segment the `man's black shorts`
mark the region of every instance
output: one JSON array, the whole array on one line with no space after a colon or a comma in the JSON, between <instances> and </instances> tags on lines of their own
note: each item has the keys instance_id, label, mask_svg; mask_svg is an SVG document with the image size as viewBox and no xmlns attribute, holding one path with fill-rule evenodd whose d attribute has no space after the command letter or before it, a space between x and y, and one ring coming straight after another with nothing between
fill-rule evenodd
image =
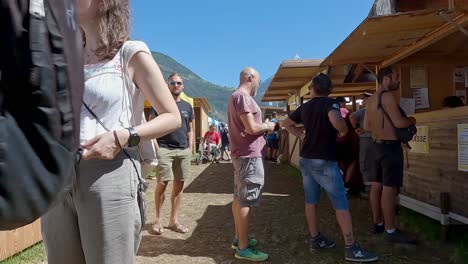
<instances>
[{"instance_id":1,"label":"man's black shorts","mask_svg":"<svg viewBox=\"0 0 468 264\"><path fill-rule=\"evenodd\" d=\"M381 183L385 186L390 187L402 187L403 177L403 153L401 143L397 141L380 141L378 143L373 141L369 150L369 172L371 176L371 181Z\"/></svg>"}]
</instances>

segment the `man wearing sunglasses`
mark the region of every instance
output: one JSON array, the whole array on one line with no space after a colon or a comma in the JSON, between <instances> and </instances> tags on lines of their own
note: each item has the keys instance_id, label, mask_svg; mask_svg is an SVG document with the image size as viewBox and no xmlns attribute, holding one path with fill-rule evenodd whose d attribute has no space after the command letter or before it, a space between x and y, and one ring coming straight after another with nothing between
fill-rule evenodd
<instances>
[{"instance_id":1,"label":"man wearing sunglasses","mask_svg":"<svg viewBox=\"0 0 468 264\"><path fill-rule=\"evenodd\" d=\"M152 228L153 233L160 234L163 232L163 226L161 220L161 213L163 204L165 197L165 191L169 181L173 181L173 185L171 197L171 213L168 228L176 232L183 233L188 232L188 229L178 222L178 213L181 203L184 181L190 177L191 171L191 162L193 139L193 130L192 121L194 117L193 109L189 103L181 100L180 96L185 87L181 76L177 73L172 73L168 79L168 87L180 111L182 123L181 127L173 132L161 138L157 139L159 147L157 152L158 156L157 177L158 181L155 193L156 219L155 223ZM150 114L150 118L158 114L153 110Z\"/></svg>"}]
</instances>

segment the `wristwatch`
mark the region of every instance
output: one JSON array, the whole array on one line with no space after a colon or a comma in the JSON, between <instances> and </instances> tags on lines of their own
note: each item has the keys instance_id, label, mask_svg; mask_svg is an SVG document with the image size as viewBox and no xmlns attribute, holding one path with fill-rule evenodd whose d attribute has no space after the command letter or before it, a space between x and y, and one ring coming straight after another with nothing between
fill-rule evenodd
<instances>
[{"instance_id":1,"label":"wristwatch","mask_svg":"<svg viewBox=\"0 0 468 264\"><path fill-rule=\"evenodd\" d=\"M130 127L126 129L129 131L130 135L128 141L128 147L132 147L137 146L140 142L140 137L133 127Z\"/></svg>"}]
</instances>

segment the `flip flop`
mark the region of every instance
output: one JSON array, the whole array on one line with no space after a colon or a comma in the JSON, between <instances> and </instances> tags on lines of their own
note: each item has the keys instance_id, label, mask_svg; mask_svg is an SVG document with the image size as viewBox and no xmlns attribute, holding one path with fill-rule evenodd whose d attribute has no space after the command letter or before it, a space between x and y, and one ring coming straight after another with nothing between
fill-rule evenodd
<instances>
[{"instance_id":1,"label":"flip flop","mask_svg":"<svg viewBox=\"0 0 468 264\"><path fill-rule=\"evenodd\" d=\"M181 233L183 234L188 232L189 230L189 229L180 224L173 224L175 225L167 226L167 228L175 232Z\"/></svg>"},{"instance_id":2,"label":"flip flop","mask_svg":"<svg viewBox=\"0 0 468 264\"><path fill-rule=\"evenodd\" d=\"M150 233L157 235L162 235L163 231L164 233L164 229L161 225L157 226L155 225L157 224L154 224L151 226Z\"/></svg>"}]
</instances>

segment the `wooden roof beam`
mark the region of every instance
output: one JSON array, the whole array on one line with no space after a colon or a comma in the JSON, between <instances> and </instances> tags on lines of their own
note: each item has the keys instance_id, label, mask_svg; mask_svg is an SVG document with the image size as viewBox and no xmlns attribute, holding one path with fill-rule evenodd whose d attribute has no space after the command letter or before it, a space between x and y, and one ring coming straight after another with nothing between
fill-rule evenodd
<instances>
[{"instance_id":1,"label":"wooden roof beam","mask_svg":"<svg viewBox=\"0 0 468 264\"><path fill-rule=\"evenodd\" d=\"M412 45L409 46L402 49L391 57L385 60L380 63L380 67L384 67L392 65L397 62L421 50L459 30L451 23L449 22L447 23L428 34L423 38L417 41ZM468 14L462 13L452 20L453 22L463 27L468 25Z\"/></svg>"},{"instance_id":2,"label":"wooden roof beam","mask_svg":"<svg viewBox=\"0 0 468 264\"><path fill-rule=\"evenodd\" d=\"M333 90L337 89L341 89L354 90L371 89L375 89L376 87L376 86L375 82L365 82L363 83L342 83L334 84L333 86Z\"/></svg>"},{"instance_id":3,"label":"wooden roof beam","mask_svg":"<svg viewBox=\"0 0 468 264\"><path fill-rule=\"evenodd\" d=\"M295 90L300 88L302 86L296 85L294 86L285 86L273 87L269 87L271 88L267 90L266 93L274 91L282 91Z\"/></svg>"},{"instance_id":4,"label":"wooden roof beam","mask_svg":"<svg viewBox=\"0 0 468 264\"><path fill-rule=\"evenodd\" d=\"M212 110L212 109L209 103L207 98L203 97L194 97L194 106L197 107L204 107L208 112Z\"/></svg>"},{"instance_id":5,"label":"wooden roof beam","mask_svg":"<svg viewBox=\"0 0 468 264\"><path fill-rule=\"evenodd\" d=\"M369 64L373 64L377 63L381 61L381 57L374 56L372 57L366 57L354 58L334 59L330 59L328 65L330 66L334 66L350 64L362 64L364 63Z\"/></svg>"},{"instance_id":6,"label":"wooden roof beam","mask_svg":"<svg viewBox=\"0 0 468 264\"><path fill-rule=\"evenodd\" d=\"M298 68L311 67L315 67L319 68L319 67L323 61L323 59L310 59L308 60L287 60L282 62L284 63L281 63L280 68L295 68L300 67Z\"/></svg>"},{"instance_id":7,"label":"wooden roof beam","mask_svg":"<svg viewBox=\"0 0 468 264\"><path fill-rule=\"evenodd\" d=\"M358 64L356 67L355 72L354 70L354 75L352 79L352 83L355 83L358 79L359 77L362 73L364 69L361 65L362 64Z\"/></svg>"},{"instance_id":8,"label":"wooden roof beam","mask_svg":"<svg viewBox=\"0 0 468 264\"><path fill-rule=\"evenodd\" d=\"M285 90L272 90L265 92L265 95L280 95L287 94L291 92L292 93L294 93L295 89L289 89Z\"/></svg>"},{"instance_id":9,"label":"wooden roof beam","mask_svg":"<svg viewBox=\"0 0 468 264\"><path fill-rule=\"evenodd\" d=\"M280 78L275 78L271 81L274 82L289 82L302 81L306 82L311 80L311 77L278 77Z\"/></svg>"},{"instance_id":10,"label":"wooden roof beam","mask_svg":"<svg viewBox=\"0 0 468 264\"><path fill-rule=\"evenodd\" d=\"M346 97L351 96L357 96L362 94L364 92L343 92L337 93L334 92L328 96L331 97L335 97L342 96Z\"/></svg>"},{"instance_id":11,"label":"wooden roof beam","mask_svg":"<svg viewBox=\"0 0 468 264\"><path fill-rule=\"evenodd\" d=\"M283 101L287 99L289 97L287 96L264 96L261 101L264 102L279 101Z\"/></svg>"}]
</instances>

